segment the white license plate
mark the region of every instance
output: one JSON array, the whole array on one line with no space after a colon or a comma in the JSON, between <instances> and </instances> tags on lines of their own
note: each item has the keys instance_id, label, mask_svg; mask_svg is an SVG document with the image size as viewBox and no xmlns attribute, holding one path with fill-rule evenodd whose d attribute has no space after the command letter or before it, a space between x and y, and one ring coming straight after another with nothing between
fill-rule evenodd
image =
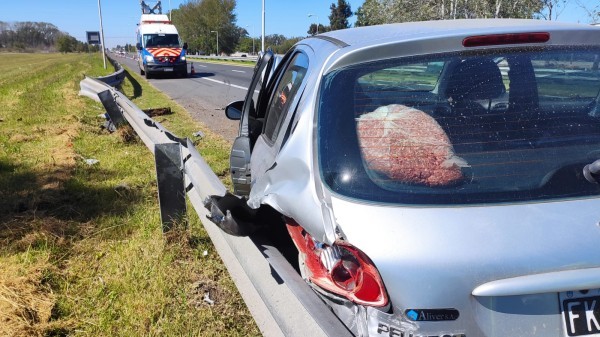
<instances>
[{"instance_id":1,"label":"white license plate","mask_svg":"<svg viewBox=\"0 0 600 337\"><path fill-rule=\"evenodd\" d=\"M164 68L164 71L167 72L172 72L173 70L173 68Z\"/></svg>"},{"instance_id":2,"label":"white license plate","mask_svg":"<svg viewBox=\"0 0 600 337\"><path fill-rule=\"evenodd\" d=\"M600 337L600 289L595 289L586 291L569 291L559 293L559 298L563 321L565 336L577 336Z\"/></svg>"}]
</instances>

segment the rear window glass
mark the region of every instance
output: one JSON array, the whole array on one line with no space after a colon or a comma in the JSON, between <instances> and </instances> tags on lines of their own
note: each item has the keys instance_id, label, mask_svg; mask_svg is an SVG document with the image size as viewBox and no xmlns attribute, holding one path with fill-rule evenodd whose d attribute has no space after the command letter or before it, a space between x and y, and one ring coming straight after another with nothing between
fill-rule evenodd
<instances>
[{"instance_id":1,"label":"rear window glass","mask_svg":"<svg viewBox=\"0 0 600 337\"><path fill-rule=\"evenodd\" d=\"M481 55L448 54L390 60L349 67L327 74L322 89L318 123L319 159L323 180L334 192L355 198L374 201L415 204L458 204L510 202L579 197L597 195L600 191L599 185L587 182L581 173L584 166L600 158L600 52L596 49L551 49L487 52Z\"/></svg>"}]
</instances>

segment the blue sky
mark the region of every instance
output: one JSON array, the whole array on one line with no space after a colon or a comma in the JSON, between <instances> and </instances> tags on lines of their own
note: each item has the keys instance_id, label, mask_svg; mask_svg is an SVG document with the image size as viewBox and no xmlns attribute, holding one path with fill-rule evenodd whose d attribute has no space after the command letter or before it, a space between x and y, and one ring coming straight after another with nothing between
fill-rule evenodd
<instances>
[{"instance_id":1,"label":"blue sky","mask_svg":"<svg viewBox=\"0 0 600 337\"><path fill-rule=\"evenodd\" d=\"M85 31L96 31L100 30L98 7L98 0L4 0L0 14L0 21L10 22L21 21L42 21L54 24L61 30L82 41L86 39ZM330 12L329 6L336 0L265 0L266 26L266 35L278 33L288 37L299 36L305 36L309 26L318 19L319 23L327 25ZM104 32L106 45L111 48L119 44L134 43L135 29L141 12L138 0L101 0ZM262 0L237 0L237 6L236 10L238 26L246 28L251 35L258 37L261 31ZM578 7L575 0L568 0L567 9L558 17L559 21L577 22L588 23L588 19L583 10ZM167 12L170 6L176 8L187 0L162 0L163 12ZM353 12L362 4L364 0L349 0ZM590 8L599 0L579 0ZM308 13L316 15L308 18ZM356 18L352 17L352 24Z\"/></svg>"}]
</instances>

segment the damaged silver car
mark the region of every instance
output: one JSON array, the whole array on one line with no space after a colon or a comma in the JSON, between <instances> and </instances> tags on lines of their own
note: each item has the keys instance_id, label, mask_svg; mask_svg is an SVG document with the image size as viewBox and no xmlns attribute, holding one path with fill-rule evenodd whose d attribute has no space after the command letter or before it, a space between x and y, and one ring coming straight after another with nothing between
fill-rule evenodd
<instances>
[{"instance_id":1,"label":"damaged silver car","mask_svg":"<svg viewBox=\"0 0 600 337\"><path fill-rule=\"evenodd\" d=\"M276 68L272 54L267 52L257 65L247 97L226 107L227 117L240 120L240 130L231 152L232 194L212 198L212 214L222 229L237 236L283 227L297 250L297 270L356 336L600 336L600 30L592 26L528 20L456 20L375 26L330 32L300 41L286 54Z\"/></svg>"}]
</instances>

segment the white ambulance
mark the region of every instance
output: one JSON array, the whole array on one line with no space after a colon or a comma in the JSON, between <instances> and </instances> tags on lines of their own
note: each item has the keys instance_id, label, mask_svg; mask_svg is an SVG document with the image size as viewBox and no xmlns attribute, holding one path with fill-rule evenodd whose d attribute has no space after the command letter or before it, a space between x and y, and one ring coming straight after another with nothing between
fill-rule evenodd
<instances>
[{"instance_id":1,"label":"white ambulance","mask_svg":"<svg viewBox=\"0 0 600 337\"><path fill-rule=\"evenodd\" d=\"M140 22L138 26L137 34L138 63L141 74L149 78L156 74L173 74L182 77L187 77L187 71L186 54L187 44L182 42L177 31L176 27L172 24L167 15L157 14L142 14Z\"/></svg>"}]
</instances>

